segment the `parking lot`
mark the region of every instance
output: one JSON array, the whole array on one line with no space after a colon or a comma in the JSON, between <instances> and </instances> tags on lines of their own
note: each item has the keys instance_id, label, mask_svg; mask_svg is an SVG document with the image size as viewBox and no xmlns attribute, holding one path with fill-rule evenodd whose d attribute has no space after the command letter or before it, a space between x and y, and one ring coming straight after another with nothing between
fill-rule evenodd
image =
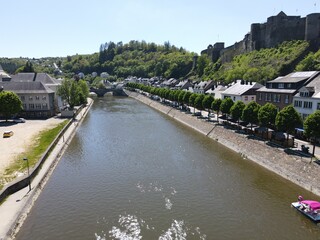
<instances>
[{"instance_id":1,"label":"parking lot","mask_svg":"<svg viewBox=\"0 0 320 240\"><path fill-rule=\"evenodd\" d=\"M33 144L33 141L40 131L47 129L53 128L63 121L65 119L55 118L52 118L44 120L27 120L23 123L15 123L12 121L4 122L6 121L0 121L0 131L1 135L0 140L0 176L8 165L12 162L19 159L16 158L25 151L29 147ZM13 131L13 135L10 137L3 138L3 133L6 131Z\"/></svg>"}]
</instances>

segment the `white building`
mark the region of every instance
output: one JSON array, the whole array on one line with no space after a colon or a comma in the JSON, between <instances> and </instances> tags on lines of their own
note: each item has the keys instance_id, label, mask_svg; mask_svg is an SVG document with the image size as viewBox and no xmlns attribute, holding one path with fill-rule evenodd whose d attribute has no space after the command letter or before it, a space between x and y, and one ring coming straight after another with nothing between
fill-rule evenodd
<instances>
[{"instance_id":1,"label":"white building","mask_svg":"<svg viewBox=\"0 0 320 240\"><path fill-rule=\"evenodd\" d=\"M297 111L302 117L304 119L309 115L313 113L317 110L320 110L320 75L319 75L311 81L304 86L299 89L297 94L293 97L293 103L294 107Z\"/></svg>"},{"instance_id":2,"label":"white building","mask_svg":"<svg viewBox=\"0 0 320 240\"><path fill-rule=\"evenodd\" d=\"M235 102L239 100L240 100L246 104L247 104L252 101L256 101L256 90L264 86L260 84L255 82L246 82L242 80L237 80L236 82L221 93L221 99L230 98Z\"/></svg>"}]
</instances>

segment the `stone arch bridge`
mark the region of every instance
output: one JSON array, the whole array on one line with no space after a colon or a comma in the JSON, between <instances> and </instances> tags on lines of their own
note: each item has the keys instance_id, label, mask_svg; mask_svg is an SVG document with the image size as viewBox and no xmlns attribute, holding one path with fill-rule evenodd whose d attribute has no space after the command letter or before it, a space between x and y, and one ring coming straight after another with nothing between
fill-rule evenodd
<instances>
[{"instance_id":1,"label":"stone arch bridge","mask_svg":"<svg viewBox=\"0 0 320 240\"><path fill-rule=\"evenodd\" d=\"M126 96L128 95L124 92L122 87L120 88L121 87L111 88L97 88L91 87L90 90L90 92L94 92L98 97L103 97L106 93L111 92L115 96Z\"/></svg>"}]
</instances>

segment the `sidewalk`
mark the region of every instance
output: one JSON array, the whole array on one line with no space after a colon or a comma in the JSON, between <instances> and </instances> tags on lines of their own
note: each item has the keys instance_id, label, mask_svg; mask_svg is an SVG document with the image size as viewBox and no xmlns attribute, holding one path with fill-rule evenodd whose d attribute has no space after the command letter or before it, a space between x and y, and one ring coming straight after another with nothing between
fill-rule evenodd
<instances>
[{"instance_id":1,"label":"sidewalk","mask_svg":"<svg viewBox=\"0 0 320 240\"><path fill-rule=\"evenodd\" d=\"M53 172L63 153L72 139L79 125L86 115L91 106L93 102L93 99L88 99L88 103L87 107L83 108L74 121L67 130L64 134L43 165L37 176L32 180L31 185L31 190L29 193L29 188L27 187L9 196L0 206L0 214L1 218L0 225L0 240L13 239L14 234L18 231L31 209L33 204L34 203L44 187L52 172Z\"/></svg>"}]
</instances>

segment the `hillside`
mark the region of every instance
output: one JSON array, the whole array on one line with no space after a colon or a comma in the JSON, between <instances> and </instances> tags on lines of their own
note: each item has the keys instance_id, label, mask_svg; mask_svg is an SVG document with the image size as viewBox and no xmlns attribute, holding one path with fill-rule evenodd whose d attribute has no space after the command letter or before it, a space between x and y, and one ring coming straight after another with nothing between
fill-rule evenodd
<instances>
[{"instance_id":1,"label":"hillside","mask_svg":"<svg viewBox=\"0 0 320 240\"><path fill-rule=\"evenodd\" d=\"M43 72L54 73L53 63L57 63L66 76L70 77L77 73L82 72L86 75L95 72L99 73L106 72L117 79L122 79L128 76L147 77L160 76L165 78L190 79L202 79L206 80L213 79L217 81L230 82L239 79L261 82L274 79L278 76L287 74L295 70L320 70L320 52L310 52L309 42L299 40L297 41L284 42L275 48L261 49L261 50L235 56L231 62L222 64L219 60L215 63L211 62L206 54L197 57L195 69L193 63L195 53L189 52L182 48L178 48L167 42L163 45L157 45L153 43L134 41L124 44L120 42L116 44L112 42L101 44L99 52L87 55L77 55L60 58L24 59L25 58L12 59L4 58L0 59L0 63L5 71L13 73L27 61L32 62L36 72Z\"/></svg>"}]
</instances>

